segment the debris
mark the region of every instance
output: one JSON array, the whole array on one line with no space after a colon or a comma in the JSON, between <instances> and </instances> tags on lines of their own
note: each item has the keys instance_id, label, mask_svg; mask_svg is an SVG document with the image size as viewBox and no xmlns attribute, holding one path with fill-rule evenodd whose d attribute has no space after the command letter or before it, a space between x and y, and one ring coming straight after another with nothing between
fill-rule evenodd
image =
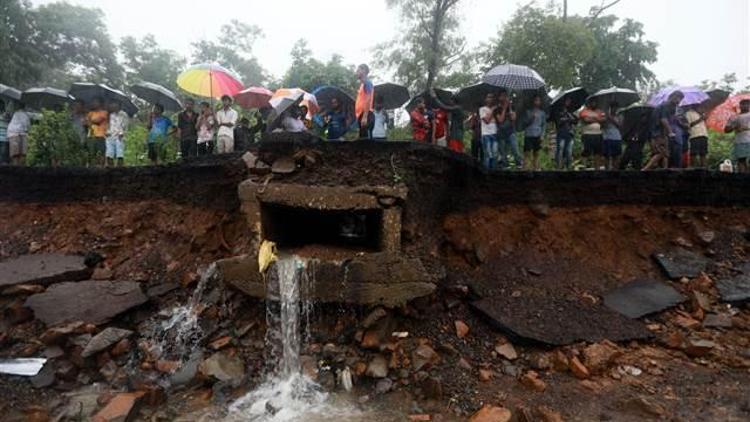
<instances>
[{"instance_id":1,"label":"debris","mask_svg":"<svg viewBox=\"0 0 750 422\"><path fill-rule=\"evenodd\" d=\"M391 379L387 378L383 378L377 381L375 388L375 393L381 395L386 393L390 391L393 385L393 381Z\"/></svg>"},{"instance_id":2,"label":"debris","mask_svg":"<svg viewBox=\"0 0 750 422\"><path fill-rule=\"evenodd\" d=\"M543 422L563 422L562 414L544 406L542 406L537 409L537 411L540 415Z\"/></svg>"},{"instance_id":3,"label":"debris","mask_svg":"<svg viewBox=\"0 0 750 422\"><path fill-rule=\"evenodd\" d=\"M51 361L48 361L43 367L37 374L30 378L31 383L33 387L38 389L45 388L52 386L56 382L55 370Z\"/></svg>"},{"instance_id":4,"label":"debris","mask_svg":"<svg viewBox=\"0 0 750 422\"><path fill-rule=\"evenodd\" d=\"M456 333L459 338L463 338L467 336L470 330L468 325L462 321L461 320L457 320L454 324L455 324Z\"/></svg>"},{"instance_id":5,"label":"debris","mask_svg":"<svg viewBox=\"0 0 750 422\"><path fill-rule=\"evenodd\" d=\"M222 352L217 352L204 361L200 366L200 372L206 376L214 377L220 381L231 382L239 382L245 377L245 369L242 360L238 357L234 356L230 356Z\"/></svg>"},{"instance_id":6,"label":"debris","mask_svg":"<svg viewBox=\"0 0 750 422\"><path fill-rule=\"evenodd\" d=\"M385 378L388 373L388 363L386 359L381 355L376 355L369 363L366 370L366 375L373 378Z\"/></svg>"},{"instance_id":7,"label":"debris","mask_svg":"<svg viewBox=\"0 0 750 422\"><path fill-rule=\"evenodd\" d=\"M479 377L480 381L485 382L489 382L494 377L494 373L492 370L486 369L479 369Z\"/></svg>"},{"instance_id":8,"label":"debris","mask_svg":"<svg viewBox=\"0 0 750 422\"><path fill-rule=\"evenodd\" d=\"M504 358L512 361L518 358L518 354L514 347L511 343L506 343L499 345L495 346L495 352Z\"/></svg>"},{"instance_id":9,"label":"debris","mask_svg":"<svg viewBox=\"0 0 750 422\"><path fill-rule=\"evenodd\" d=\"M0 373L4 374L24 376L28 376L32 377L38 374L48 360L44 358L19 358L15 359L0 359Z\"/></svg>"},{"instance_id":10,"label":"debris","mask_svg":"<svg viewBox=\"0 0 750 422\"><path fill-rule=\"evenodd\" d=\"M666 413L665 409L660 405L651 401L643 397L632 397L621 402L620 406L623 410L630 411L642 416L655 417L663 417Z\"/></svg>"},{"instance_id":11,"label":"debris","mask_svg":"<svg viewBox=\"0 0 750 422\"><path fill-rule=\"evenodd\" d=\"M677 248L672 251L654 254L654 257L670 279L674 280L678 280L684 277L693 278L698 276L707 267L709 260L705 257L682 248Z\"/></svg>"},{"instance_id":12,"label":"debris","mask_svg":"<svg viewBox=\"0 0 750 422\"><path fill-rule=\"evenodd\" d=\"M586 379L590 377L590 372L587 367L583 365L577 357L574 356L569 359L569 368L575 377L579 379Z\"/></svg>"},{"instance_id":13,"label":"debris","mask_svg":"<svg viewBox=\"0 0 750 422\"><path fill-rule=\"evenodd\" d=\"M27 299L26 306L32 308L37 319L42 321L49 326L71 321L83 321L95 324L100 324L125 311L146 302L147 298L143 293L138 283L126 281L82 281L55 284L42 293L33 295Z\"/></svg>"},{"instance_id":14,"label":"debris","mask_svg":"<svg viewBox=\"0 0 750 422\"><path fill-rule=\"evenodd\" d=\"M441 380L437 378L433 377L427 377L421 382L420 386L423 394L427 399L440 400L443 398L443 388Z\"/></svg>"},{"instance_id":15,"label":"debris","mask_svg":"<svg viewBox=\"0 0 750 422\"><path fill-rule=\"evenodd\" d=\"M425 344L418 346L413 353L412 358L413 369L418 372L429 365L434 365L440 361L440 357L432 348Z\"/></svg>"},{"instance_id":16,"label":"debris","mask_svg":"<svg viewBox=\"0 0 750 422\"><path fill-rule=\"evenodd\" d=\"M701 325L700 321L697 320L686 314L678 312L676 316L674 317L673 322L677 325L683 328L691 330L695 329Z\"/></svg>"},{"instance_id":17,"label":"debris","mask_svg":"<svg viewBox=\"0 0 750 422\"><path fill-rule=\"evenodd\" d=\"M278 174L289 174L295 172L297 169L295 160L291 157L280 157L274 161L271 167L271 172Z\"/></svg>"},{"instance_id":18,"label":"debris","mask_svg":"<svg viewBox=\"0 0 750 422\"><path fill-rule=\"evenodd\" d=\"M463 357L461 357L457 363L457 366L467 371L471 371L473 369L471 364Z\"/></svg>"},{"instance_id":19,"label":"debris","mask_svg":"<svg viewBox=\"0 0 750 422\"><path fill-rule=\"evenodd\" d=\"M703 326L709 328L732 328L733 324L731 316L726 314L708 314L705 318L703 322Z\"/></svg>"},{"instance_id":20,"label":"debris","mask_svg":"<svg viewBox=\"0 0 750 422\"><path fill-rule=\"evenodd\" d=\"M525 386L533 390L540 392L544 392L546 389L546 383L539 378L539 374L535 371L528 371L521 377L520 382Z\"/></svg>"},{"instance_id":21,"label":"debris","mask_svg":"<svg viewBox=\"0 0 750 422\"><path fill-rule=\"evenodd\" d=\"M628 365L623 365L617 368L617 369L619 373L623 375L627 375L637 377L641 375L642 375L643 371L641 369L634 366Z\"/></svg>"},{"instance_id":22,"label":"debris","mask_svg":"<svg viewBox=\"0 0 750 422\"><path fill-rule=\"evenodd\" d=\"M750 274L745 273L731 278L719 280L717 281L716 286L719 291L722 301L735 303L750 301Z\"/></svg>"},{"instance_id":23,"label":"debris","mask_svg":"<svg viewBox=\"0 0 750 422\"><path fill-rule=\"evenodd\" d=\"M144 392L137 392L135 393L124 393L118 394L110 400L106 406L95 415L92 420L94 422L123 422L129 420L131 417L131 413L137 410L137 406L140 400L144 396Z\"/></svg>"},{"instance_id":24,"label":"debris","mask_svg":"<svg viewBox=\"0 0 750 422\"><path fill-rule=\"evenodd\" d=\"M484 405L480 410L470 417L469 422L509 422L512 416L511 411L505 408L489 405Z\"/></svg>"},{"instance_id":25,"label":"debris","mask_svg":"<svg viewBox=\"0 0 750 422\"><path fill-rule=\"evenodd\" d=\"M619 348L613 343L605 341L601 343L590 345L583 350L583 358L587 368L592 372L599 373L607 369L614 360L622 354Z\"/></svg>"},{"instance_id":26,"label":"debris","mask_svg":"<svg viewBox=\"0 0 750 422\"><path fill-rule=\"evenodd\" d=\"M0 288L10 286L33 283L44 286L59 282L84 280L91 275L91 270L85 263L85 258L78 255L50 254L37 254L33 255L24 255L17 258L0 262Z\"/></svg>"},{"instance_id":27,"label":"debris","mask_svg":"<svg viewBox=\"0 0 750 422\"><path fill-rule=\"evenodd\" d=\"M431 415L427 414L416 414L412 415L409 415L409 421L412 422L428 422L432 420Z\"/></svg>"},{"instance_id":28,"label":"debris","mask_svg":"<svg viewBox=\"0 0 750 422\"><path fill-rule=\"evenodd\" d=\"M258 258L258 267L260 273L265 273L271 263L277 260L276 249L276 243L266 240L264 240L259 249Z\"/></svg>"},{"instance_id":29,"label":"debris","mask_svg":"<svg viewBox=\"0 0 750 422\"><path fill-rule=\"evenodd\" d=\"M81 356L85 358L91 356L108 348L121 340L126 338L133 334L133 332L129 330L112 327L109 327L104 330L92 338L81 353Z\"/></svg>"},{"instance_id":30,"label":"debris","mask_svg":"<svg viewBox=\"0 0 750 422\"><path fill-rule=\"evenodd\" d=\"M106 267L101 267L103 268L96 268L93 272L91 276L92 281L93 280L108 280L112 278L113 277L113 273L111 269Z\"/></svg>"},{"instance_id":31,"label":"debris","mask_svg":"<svg viewBox=\"0 0 750 422\"><path fill-rule=\"evenodd\" d=\"M366 316L362 323L362 327L366 329L372 326L381 319L387 316L387 313L383 307L377 307Z\"/></svg>"},{"instance_id":32,"label":"debris","mask_svg":"<svg viewBox=\"0 0 750 422\"><path fill-rule=\"evenodd\" d=\"M209 345L211 349L215 350L219 350L225 347L230 344L232 340L232 336L224 336L219 338L212 341Z\"/></svg>"},{"instance_id":33,"label":"debris","mask_svg":"<svg viewBox=\"0 0 750 422\"><path fill-rule=\"evenodd\" d=\"M685 297L667 284L656 281L636 281L609 292L604 297L604 303L607 307L616 311L630 318L634 319L661 311L674 306L685 301Z\"/></svg>"},{"instance_id":34,"label":"debris","mask_svg":"<svg viewBox=\"0 0 750 422\"><path fill-rule=\"evenodd\" d=\"M687 342L687 345L684 352L691 357L701 357L705 356L711 352L716 346L714 342L707 340L696 340L692 339Z\"/></svg>"}]
</instances>

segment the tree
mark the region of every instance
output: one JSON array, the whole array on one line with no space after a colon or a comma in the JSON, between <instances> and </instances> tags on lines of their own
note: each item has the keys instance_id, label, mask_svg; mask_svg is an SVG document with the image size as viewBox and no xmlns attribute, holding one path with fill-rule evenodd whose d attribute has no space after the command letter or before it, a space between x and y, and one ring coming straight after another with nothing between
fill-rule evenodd
<instances>
[{"instance_id":1,"label":"tree","mask_svg":"<svg viewBox=\"0 0 750 422\"><path fill-rule=\"evenodd\" d=\"M175 52L171 50L160 48L153 35L149 34L139 40L130 36L124 37L120 43L120 51L123 58L123 64L125 72L125 81L128 86L140 81L146 81L156 83L173 90L177 89L176 81L179 74L186 64L186 60Z\"/></svg>"},{"instance_id":2,"label":"tree","mask_svg":"<svg viewBox=\"0 0 750 422\"><path fill-rule=\"evenodd\" d=\"M708 91L710 90L719 89L730 92L734 92L737 86L739 79L735 72L726 74L718 81L703 80L700 84L699 87L704 90Z\"/></svg>"},{"instance_id":3,"label":"tree","mask_svg":"<svg viewBox=\"0 0 750 422\"><path fill-rule=\"evenodd\" d=\"M471 79L470 73L471 65L464 53L466 42L459 32L459 20L457 9L460 0L387 0L388 7L399 9L404 29L403 34L393 41L380 44L375 48L376 64L394 71L396 79L401 83L416 91L430 88L437 85L445 87L449 81Z\"/></svg>"},{"instance_id":4,"label":"tree","mask_svg":"<svg viewBox=\"0 0 750 422\"><path fill-rule=\"evenodd\" d=\"M338 87L349 93L355 93L358 83L356 79L354 66L344 65L342 56L334 54L329 61L325 63L313 57L306 40L300 39L294 45L291 52L292 64L285 74L281 82L284 87L298 87L309 92L320 86L329 85Z\"/></svg>"},{"instance_id":5,"label":"tree","mask_svg":"<svg viewBox=\"0 0 750 422\"><path fill-rule=\"evenodd\" d=\"M217 42L205 40L193 43L193 59L200 62L217 62L234 70L242 78L242 82L247 86L264 84L268 79L266 72L253 54L253 48L258 39L263 37L263 32L258 26L245 24L237 20L233 20L228 24L223 25Z\"/></svg>"}]
</instances>

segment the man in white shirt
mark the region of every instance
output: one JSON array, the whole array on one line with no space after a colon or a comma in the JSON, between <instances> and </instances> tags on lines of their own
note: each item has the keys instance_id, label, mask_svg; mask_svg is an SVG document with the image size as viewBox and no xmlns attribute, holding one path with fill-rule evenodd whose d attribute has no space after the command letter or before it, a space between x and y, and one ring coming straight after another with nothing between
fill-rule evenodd
<instances>
[{"instance_id":1,"label":"man in white shirt","mask_svg":"<svg viewBox=\"0 0 750 422\"><path fill-rule=\"evenodd\" d=\"M375 109L373 113L374 123L372 131L372 136L373 140L378 140L383 141L387 140L388 115L386 110L383 107L383 99L379 96L375 101Z\"/></svg>"},{"instance_id":2,"label":"man in white shirt","mask_svg":"<svg viewBox=\"0 0 750 422\"><path fill-rule=\"evenodd\" d=\"M281 124L283 131L287 132L296 133L301 133L305 131L306 127L303 121L298 118L299 110L290 110L286 112L282 120Z\"/></svg>"},{"instance_id":3,"label":"man in white shirt","mask_svg":"<svg viewBox=\"0 0 750 422\"><path fill-rule=\"evenodd\" d=\"M23 103L18 103L17 109L14 113L10 122L7 128L7 137L9 145L9 154L14 165L24 165L28 147L28 142L27 137L31 122L30 115L25 111L26 105Z\"/></svg>"},{"instance_id":4,"label":"man in white shirt","mask_svg":"<svg viewBox=\"0 0 750 422\"><path fill-rule=\"evenodd\" d=\"M110 109L105 151L105 158L106 156L105 166L115 165L122 166L124 159L124 136L129 123L129 117L121 108L120 104L116 102L111 102L109 109Z\"/></svg>"},{"instance_id":5,"label":"man in white shirt","mask_svg":"<svg viewBox=\"0 0 750 422\"><path fill-rule=\"evenodd\" d=\"M234 128L237 123L239 116L237 112L231 108L232 102L232 98L225 94L222 99L223 108L216 113L216 124L218 125L217 140L217 154L230 153L234 151Z\"/></svg>"},{"instance_id":6,"label":"man in white shirt","mask_svg":"<svg viewBox=\"0 0 750 422\"><path fill-rule=\"evenodd\" d=\"M479 114L481 125L481 138L483 151L484 165L487 169L495 169L498 153L497 130L497 121L495 116L496 102L496 98L494 94L487 94L485 101L485 106L480 108Z\"/></svg>"}]
</instances>

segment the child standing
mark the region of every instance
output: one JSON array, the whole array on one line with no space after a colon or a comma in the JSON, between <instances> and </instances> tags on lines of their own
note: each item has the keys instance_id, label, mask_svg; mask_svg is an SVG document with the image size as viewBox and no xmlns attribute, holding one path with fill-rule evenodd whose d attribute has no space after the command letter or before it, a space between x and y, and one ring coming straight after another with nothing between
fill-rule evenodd
<instances>
[{"instance_id":1,"label":"child standing","mask_svg":"<svg viewBox=\"0 0 750 422\"><path fill-rule=\"evenodd\" d=\"M536 171L540 170L539 163L539 152L541 148L542 139L545 133L547 117L546 112L542 110L542 101L540 95L534 95L532 102L532 109L526 111L524 122L525 131L524 150L524 160L528 169Z\"/></svg>"},{"instance_id":2,"label":"child standing","mask_svg":"<svg viewBox=\"0 0 750 422\"><path fill-rule=\"evenodd\" d=\"M213 144L215 124L215 119L210 106L209 102L201 102L201 111L196 124L198 131L198 137L197 141L198 145L198 156L211 155L213 148Z\"/></svg>"}]
</instances>

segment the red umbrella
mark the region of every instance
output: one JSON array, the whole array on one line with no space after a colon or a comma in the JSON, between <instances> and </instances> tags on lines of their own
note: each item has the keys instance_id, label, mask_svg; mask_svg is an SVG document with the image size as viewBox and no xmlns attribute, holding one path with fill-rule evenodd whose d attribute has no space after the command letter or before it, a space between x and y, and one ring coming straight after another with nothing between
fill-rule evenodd
<instances>
[{"instance_id":1,"label":"red umbrella","mask_svg":"<svg viewBox=\"0 0 750 422\"><path fill-rule=\"evenodd\" d=\"M253 109L265 107L270 107L269 101L273 95L273 92L263 87L251 87L236 94L234 98L236 103L242 107L248 109Z\"/></svg>"},{"instance_id":2,"label":"red umbrella","mask_svg":"<svg viewBox=\"0 0 750 422\"><path fill-rule=\"evenodd\" d=\"M707 125L708 127L717 131L723 132L728 121L733 117L739 113L739 103L743 100L750 100L750 93L746 94L742 94L733 96L729 98L722 104L714 109L709 115L707 121Z\"/></svg>"}]
</instances>

